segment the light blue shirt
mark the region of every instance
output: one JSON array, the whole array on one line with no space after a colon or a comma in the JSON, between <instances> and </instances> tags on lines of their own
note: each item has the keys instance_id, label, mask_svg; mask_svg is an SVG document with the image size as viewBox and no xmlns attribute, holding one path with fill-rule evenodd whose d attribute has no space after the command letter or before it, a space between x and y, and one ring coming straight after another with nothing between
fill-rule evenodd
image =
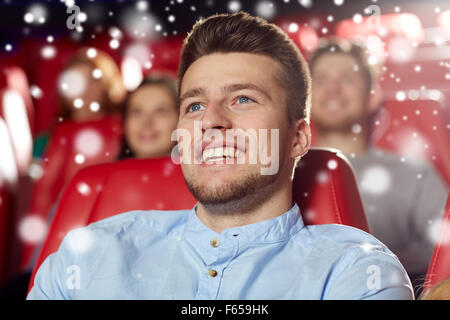
<instances>
[{"instance_id":1,"label":"light blue shirt","mask_svg":"<svg viewBox=\"0 0 450 320\"><path fill-rule=\"evenodd\" d=\"M33 287L26 299L413 299L414 295L409 278L396 256L384 245L372 236L358 229L341 225L304 225L296 203L290 210L277 217L253 224L225 229L219 234L205 226L197 217L195 209L169 212L165 211L133 211L108 218L68 233L57 252L49 256L38 270Z\"/></svg>"}]
</instances>

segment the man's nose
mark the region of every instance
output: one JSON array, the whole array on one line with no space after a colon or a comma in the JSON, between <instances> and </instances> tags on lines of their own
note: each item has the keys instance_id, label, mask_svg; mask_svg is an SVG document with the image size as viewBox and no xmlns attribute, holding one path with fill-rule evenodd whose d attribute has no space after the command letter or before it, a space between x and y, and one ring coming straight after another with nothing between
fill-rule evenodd
<instances>
[{"instance_id":1,"label":"man's nose","mask_svg":"<svg viewBox=\"0 0 450 320\"><path fill-rule=\"evenodd\" d=\"M143 122L145 126L152 126L154 122L154 115L152 114L146 114L142 116L143 118Z\"/></svg>"},{"instance_id":2,"label":"man's nose","mask_svg":"<svg viewBox=\"0 0 450 320\"><path fill-rule=\"evenodd\" d=\"M219 103L211 103L206 109L203 114L202 119L202 129L203 133L209 129L215 129L224 130L228 129L232 127L232 123L230 118L224 106Z\"/></svg>"}]
</instances>

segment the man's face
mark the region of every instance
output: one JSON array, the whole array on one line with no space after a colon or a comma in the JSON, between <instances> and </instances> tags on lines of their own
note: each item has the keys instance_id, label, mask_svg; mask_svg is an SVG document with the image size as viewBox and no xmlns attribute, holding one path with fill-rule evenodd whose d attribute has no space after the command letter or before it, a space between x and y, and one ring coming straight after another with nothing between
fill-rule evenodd
<instances>
[{"instance_id":1,"label":"man's face","mask_svg":"<svg viewBox=\"0 0 450 320\"><path fill-rule=\"evenodd\" d=\"M369 92L366 79L355 58L349 55L340 53L327 53L318 58L312 71L312 107L311 111L312 119L317 126L319 130L349 130L353 125L364 123L369 115L368 106L369 96Z\"/></svg>"},{"instance_id":2,"label":"man's face","mask_svg":"<svg viewBox=\"0 0 450 320\"><path fill-rule=\"evenodd\" d=\"M294 135L287 123L285 90L279 86L275 77L278 70L278 63L267 56L245 53L228 53L224 54L213 54L202 57L194 62L185 73L180 90L180 113L178 129L183 129L190 133L191 164L181 163L186 182L196 198L203 204L220 204L240 200L253 193L276 182L278 177L285 175L288 167L285 163L289 158L290 147L293 140L290 136ZM274 153L279 151L279 170L272 175L261 175L262 162L260 152L264 152L268 150L268 154L274 162ZM209 141L198 141L194 133L194 121L201 121L201 131L204 133L213 129L221 135L222 141L213 138ZM230 140L226 138L226 132L234 131L240 137L237 129L251 134L245 140L244 149L238 144L238 138ZM257 140L256 149L249 146L251 136ZM261 136L259 128L267 131L267 140ZM271 129L278 129L279 135L276 140L271 139L275 132ZM257 152L257 162L251 162L252 153ZM193 150L196 143L201 147L197 150ZM181 149L179 155L184 156ZM226 163L233 160L234 164ZM257 148L261 143L263 148ZM193 163L196 158L197 164Z\"/></svg>"}]
</instances>

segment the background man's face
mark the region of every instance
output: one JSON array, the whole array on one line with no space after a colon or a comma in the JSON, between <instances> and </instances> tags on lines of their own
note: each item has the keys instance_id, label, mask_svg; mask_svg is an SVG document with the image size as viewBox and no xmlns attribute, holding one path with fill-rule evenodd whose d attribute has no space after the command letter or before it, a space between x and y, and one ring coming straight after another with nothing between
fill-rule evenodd
<instances>
[{"instance_id":1,"label":"background man's face","mask_svg":"<svg viewBox=\"0 0 450 320\"><path fill-rule=\"evenodd\" d=\"M317 126L319 130L349 130L355 124L361 124L366 121L368 115L368 109L369 91L367 87L366 79L357 62L352 56L340 53L328 53L319 57L314 66L312 73L312 107L311 111L312 119Z\"/></svg>"},{"instance_id":2,"label":"background man's face","mask_svg":"<svg viewBox=\"0 0 450 320\"><path fill-rule=\"evenodd\" d=\"M203 160L201 164L181 164L187 184L196 198L202 203L219 204L242 199L262 188L275 182L283 169L288 147L292 142L287 133L288 129L286 113L286 94L276 81L275 75L278 70L278 63L270 58L260 55L246 53L208 54L195 61L188 69L184 76L180 91L180 113L178 129L186 129L191 135L191 150L194 150L194 121L202 121L202 131L216 129L222 131L223 143L229 142L226 138L225 130L240 129L248 133L253 129L256 133L256 141L260 142L259 129L267 129L267 138L265 144L269 157L272 150L279 150L279 169L275 175L261 175L261 165L259 153L256 164L250 163L249 138L246 139L244 154L246 164L238 164L235 158L234 164L227 164L224 156L223 163L205 160L205 150L215 141L203 143L200 153L192 152L191 163L194 163L194 156ZM271 145L271 129L279 129L278 146ZM237 138L231 146L237 152Z\"/></svg>"}]
</instances>

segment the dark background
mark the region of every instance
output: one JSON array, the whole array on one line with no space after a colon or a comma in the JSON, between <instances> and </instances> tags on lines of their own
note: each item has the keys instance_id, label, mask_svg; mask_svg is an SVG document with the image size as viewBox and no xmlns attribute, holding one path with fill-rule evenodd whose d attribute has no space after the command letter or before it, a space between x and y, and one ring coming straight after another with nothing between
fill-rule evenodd
<instances>
[{"instance_id":1,"label":"dark background","mask_svg":"<svg viewBox=\"0 0 450 320\"><path fill-rule=\"evenodd\" d=\"M66 28L66 21L69 15L66 11L66 5L59 0L24 1L20 0L0 0L0 43L3 50L6 43L14 44L20 38L52 35L56 37L68 35L71 31ZM333 0L311 0L311 8L300 5L301 0L272 0L275 14L270 20L278 19L284 16L299 15L309 16L314 13L333 14L335 21L352 17L356 13L360 13L364 16L364 8L374 4L380 6L382 14L393 13L396 6L400 7L401 12L413 12L421 18L424 28L429 24L434 24L436 15L434 8L439 7L442 11L450 9L450 0L433 0L429 1L417 0L397 0L393 1L383 0L345 0L341 6L335 5ZM228 6L231 1L207 0L148 0L148 12L159 18L162 28L161 34L167 31L167 35L177 34L182 35L189 31L195 21L201 17L206 17L215 13L229 12ZM84 28L83 36L88 36L108 26L120 26L120 16L128 8L134 8L137 1L117 0L113 1L101 0L79 0L75 2L88 16L87 21L82 24ZM24 20L24 15L32 4L41 4L47 8L47 18L45 24L27 24ZM239 1L242 10L257 15L256 6L263 1ZM175 21L171 23L168 19L169 14L175 16ZM190 8L195 6L195 12Z\"/></svg>"}]
</instances>

